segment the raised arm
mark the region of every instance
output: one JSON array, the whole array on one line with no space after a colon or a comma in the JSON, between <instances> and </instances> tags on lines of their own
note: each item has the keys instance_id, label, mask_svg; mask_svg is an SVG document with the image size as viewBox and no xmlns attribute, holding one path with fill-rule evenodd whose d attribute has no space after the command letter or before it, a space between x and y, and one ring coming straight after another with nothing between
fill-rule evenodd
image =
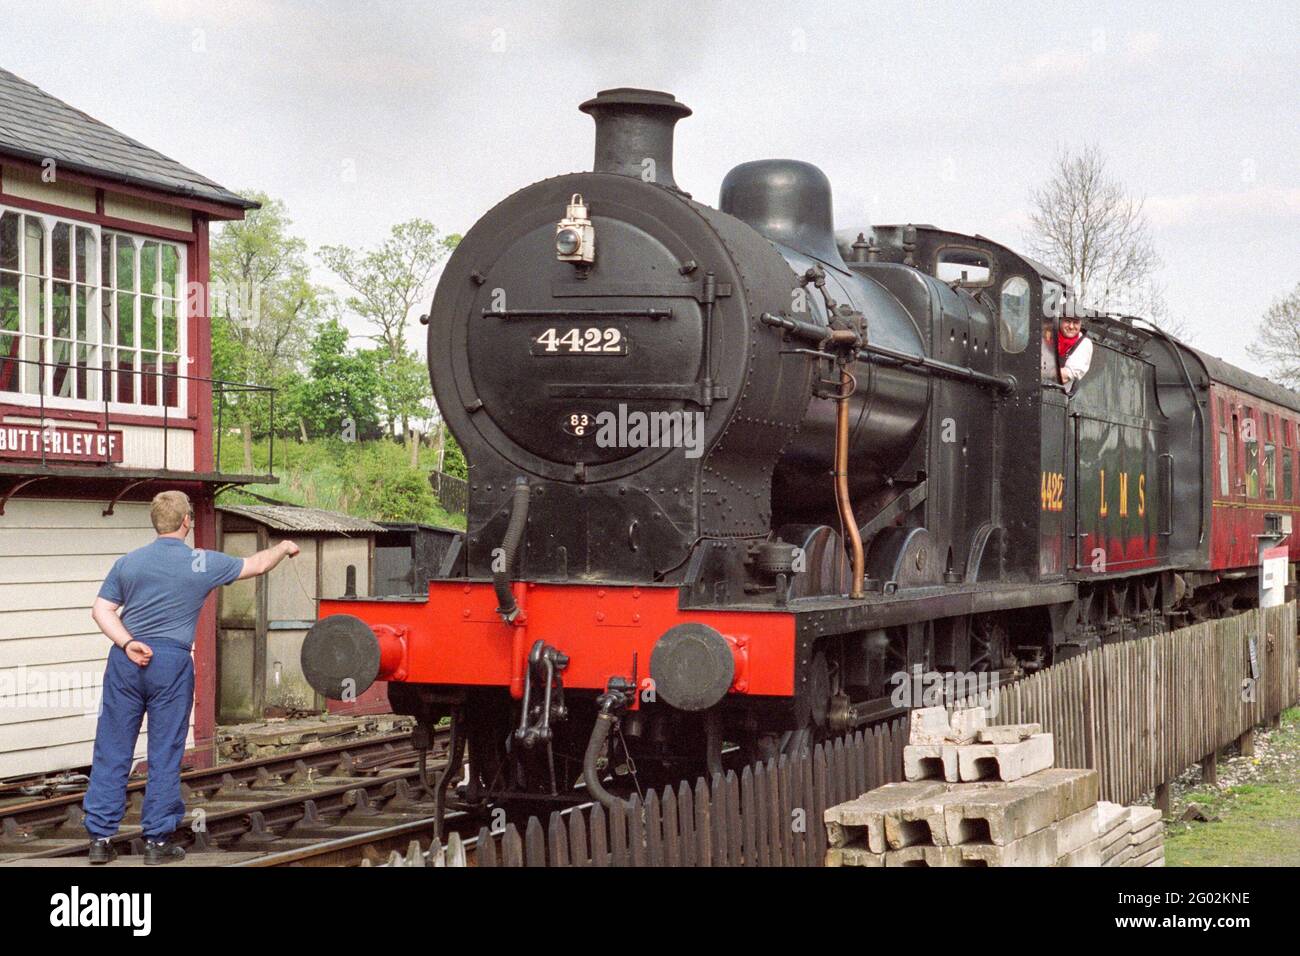
<instances>
[{"instance_id":1,"label":"raised arm","mask_svg":"<svg viewBox=\"0 0 1300 956\"><path fill-rule=\"evenodd\" d=\"M293 541L283 540L276 545L243 559L243 568L238 578L240 580L258 576L266 573L273 569L286 557L294 557L301 551Z\"/></svg>"}]
</instances>

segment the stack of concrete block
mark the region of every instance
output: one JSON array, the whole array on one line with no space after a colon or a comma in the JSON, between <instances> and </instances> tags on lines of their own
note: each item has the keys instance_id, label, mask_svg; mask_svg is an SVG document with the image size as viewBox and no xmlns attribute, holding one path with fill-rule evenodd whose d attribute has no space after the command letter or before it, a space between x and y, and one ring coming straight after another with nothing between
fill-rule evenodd
<instances>
[{"instance_id":1,"label":"stack of concrete block","mask_svg":"<svg viewBox=\"0 0 1300 956\"><path fill-rule=\"evenodd\" d=\"M908 746L904 747L904 776L907 781L941 780L949 783L991 781L1011 782L1053 765L1053 735L1041 733L1041 726L1035 723L1027 724L988 726L984 707L956 711L949 717L944 707L913 710Z\"/></svg>"},{"instance_id":2,"label":"stack of concrete block","mask_svg":"<svg viewBox=\"0 0 1300 956\"><path fill-rule=\"evenodd\" d=\"M1124 850L1136 861L1135 846L1129 847L1135 817L1107 809L1115 805L1098 803L1098 779L1095 771L1053 768L1052 737L1035 724L988 726L982 707L955 712L950 719L943 707L913 711L909 744L904 751L906 782L888 784L827 810L828 866L1100 866Z\"/></svg>"},{"instance_id":3,"label":"stack of concrete block","mask_svg":"<svg viewBox=\"0 0 1300 956\"><path fill-rule=\"evenodd\" d=\"M1129 807L1100 800L1098 804L1099 816L1099 832L1102 848L1101 853L1103 867L1128 867L1133 857L1131 842L1131 816Z\"/></svg>"},{"instance_id":4,"label":"stack of concrete block","mask_svg":"<svg viewBox=\"0 0 1300 956\"><path fill-rule=\"evenodd\" d=\"M1131 834L1129 842L1133 857L1128 865L1135 867L1164 867L1164 829L1161 812L1155 808L1143 806L1134 806L1129 808Z\"/></svg>"}]
</instances>

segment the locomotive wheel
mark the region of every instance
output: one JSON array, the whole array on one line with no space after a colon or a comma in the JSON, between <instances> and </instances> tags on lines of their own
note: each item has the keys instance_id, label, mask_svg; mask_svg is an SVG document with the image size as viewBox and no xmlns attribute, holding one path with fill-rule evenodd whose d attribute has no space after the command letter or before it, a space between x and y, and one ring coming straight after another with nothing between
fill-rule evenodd
<instances>
[{"instance_id":1,"label":"locomotive wheel","mask_svg":"<svg viewBox=\"0 0 1300 956\"><path fill-rule=\"evenodd\" d=\"M810 663L808 674L808 689L805 695L805 705L799 709L794 718L795 726L783 730L758 732L748 741L746 757L750 762L775 760L782 756L796 757L801 751L810 750L828 736L828 716L832 698L839 689L838 669L831 666L824 651L816 651Z\"/></svg>"},{"instance_id":2,"label":"locomotive wheel","mask_svg":"<svg viewBox=\"0 0 1300 956\"><path fill-rule=\"evenodd\" d=\"M799 725L781 734L779 752L792 757L804 750L810 750L828 735L827 720L832 698L839 688L838 670L832 668L824 651L817 651L813 656L809 666L807 700L809 705L807 714Z\"/></svg>"},{"instance_id":3,"label":"locomotive wheel","mask_svg":"<svg viewBox=\"0 0 1300 956\"><path fill-rule=\"evenodd\" d=\"M974 619L969 630L970 638L970 671L975 672L986 672L1000 670L1010 655L1010 639L1005 627L993 617L982 616Z\"/></svg>"}]
</instances>

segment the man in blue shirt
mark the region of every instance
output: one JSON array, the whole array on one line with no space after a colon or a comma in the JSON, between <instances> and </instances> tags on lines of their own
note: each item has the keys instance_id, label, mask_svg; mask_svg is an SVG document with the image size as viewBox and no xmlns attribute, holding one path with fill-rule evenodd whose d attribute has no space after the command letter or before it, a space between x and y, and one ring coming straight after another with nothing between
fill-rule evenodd
<instances>
[{"instance_id":1,"label":"man in blue shirt","mask_svg":"<svg viewBox=\"0 0 1300 956\"><path fill-rule=\"evenodd\" d=\"M169 837L186 816L180 788L180 770L193 702L194 668L191 653L198 617L209 592L234 581L267 573L285 557L294 557L300 549L289 540L241 560L215 551L193 549L185 542L195 522L189 497L179 491L164 491L152 499L150 518L158 536L153 542L117 559L104 582L92 608L92 618L114 645L108 656L89 785L83 804L86 828L91 837L90 863L108 863L118 855L111 842L125 812L127 783L143 715L148 714L148 776L142 814L146 864L168 863L185 858L184 849L170 844Z\"/></svg>"}]
</instances>

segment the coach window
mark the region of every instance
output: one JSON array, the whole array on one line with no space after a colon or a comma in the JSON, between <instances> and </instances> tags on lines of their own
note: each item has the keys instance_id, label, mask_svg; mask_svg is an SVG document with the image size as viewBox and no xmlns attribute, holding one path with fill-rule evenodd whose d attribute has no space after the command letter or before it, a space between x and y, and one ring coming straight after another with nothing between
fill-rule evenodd
<instances>
[{"instance_id":1,"label":"coach window","mask_svg":"<svg viewBox=\"0 0 1300 956\"><path fill-rule=\"evenodd\" d=\"M1231 454L1229 433L1225 430L1221 430L1219 434L1219 475L1220 493L1226 495L1231 494L1230 477Z\"/></svg>"},{"instance_id":2,"label":"coach window","mask_svg":"<svg viewBox=\"0 0 1300 956\"><path fill-rule=\"evenodd\" d=\"M1289 448L1284 448L1282 452L1282 499L1290 502L1294 496L1293 479L1293 451Z\"/></svg>"},{"instance_id":3,"label":"coach window","mask_svg":"<svg viewBox=\"0 0 1300 956\"><path fill-rule=\"evenodd\" d=\"M1294 431L1293 424L1290 419L1280 418L1282 436L1281 437L1281 450L1280 454L1281 462L1282 482L1280 498L1284 501L1290 501L1293 496L1292 462L1294 442Z\"/></svg>"},{"instance_id":4,"label":"coach window","mask_svg":"<svg viewBox=\"0 0 1300 956\"><path fill-rule=\"evenodd\" d=\"M1028 281L1019 275L1008 279L1003 285L1001 291L1000 326L1001 346L1005 352L1016 354L1023 352L1029 342L1030 326L1030 287Z\"/></svg>"},{"instance_id":5,"label":"coach window","mask_svg":"<svg viewBox=\"0 0 1300 956\"><path fill-rule=\"evenodd\" d=\"M1264 472L1264 496L1270 499L1276 499L1276 455L1274 443L1264 442L1264 460L1263 464Z\"/></svg>"},{"instance_id":6,"label":"coach window","mask_svg":"<svg viewBox=\"0 0 1300 956\"><path fill-rule=\"evenodd\" d=\"M1240 440L1239 417L1235 409L1231 417L1232 429L1230 449L1230 470L1233 478L1236 482L1237 494L1244 490L1244 483L1237 477L1238 451Z\"/></svg>"},{"instance_id":7,"label":"coach window","mask_svg":"<svg viewBox=\"0 0 1300 956\"><path fill-rule=\"evenodd\" d=\"M1246 408L1245 421L1252 426L1248 433L1243 434L1245 449L1245 475L1246 495L1250 498L1257 498L1260 492L1259 471L1259 442L1255 431L1258 427L1258 421L1251 408Z\"/></svg>"}]
</instances>

